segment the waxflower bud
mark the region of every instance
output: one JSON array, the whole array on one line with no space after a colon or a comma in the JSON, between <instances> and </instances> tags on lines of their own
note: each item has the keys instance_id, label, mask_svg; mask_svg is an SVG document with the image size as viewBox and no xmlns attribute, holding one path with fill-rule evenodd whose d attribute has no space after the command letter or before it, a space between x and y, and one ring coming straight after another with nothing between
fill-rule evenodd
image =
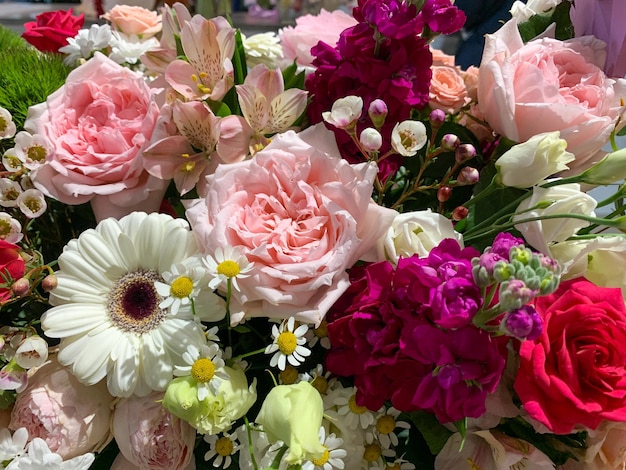
<instances>
[{"instance_id":1,"label":"waxflower bud","mask_svg":"<svg viewBox=\"0 0 626 470\"><path fill-rule=\"evenodd\" d=\"M503 332L520 340L527 340L532 341L536 339L541 335L543 322L541 317L533 306L525 305L520 308L509 312L504 316L500 324L500 328Z\"/></svg>"},{"instance_id":2,"label":"waxflower bud","mask_svg":"<svg viewBox=\"0 0 626 470\"><path fill-rule=\"evenodd\" d=\"M512 280L503 282L500 286L499 293L499 303L505 311L511 311L520 308L534 299L537 294L537 291L530 289L522 280L513 279Z\"/></svg>"},{"instance_id":3,"label":"waxflower bud","mask_svg":"<svg viewBox=\"0 0 626 470\"><path fill-rule=\"evenodd\" d=\"M441 148L444 150L454 150L459 146L461 142L459 137L454 134L448 134L444 135L441 141Z\"/></svg>"},{"instance_id":4,"label":"waxflower bud","mask_svg":"<svg viewBox=\"0 0 626 470\"><path fill-rule=\"evenodd\" d=\"M471 185L476 184L479 180L480 176L478 170L472 167L463 167L459 172L457 176L457 184L464 186L467 185Z\"/></svg>"},{"instance_id":5,"label":"waxflower bud","mask_svg":"<svg viewBox=\"0 0 626 470\"><path fill-rule=\"evenodd\" d=\"M388 113L388 109L386 103L380 99L376 99L371 102L368 110L368 114L372 122L376 128L381 128L385 120Z\"/></svg>"},{"instance_id":6,"label":"waxflower bud","mask_svg":"<svg viewBox=\"0 0 626 470\"><path fill-rule=\"evenodd\" d=\"M16 297L20 297L24 295L29 291L30 287L30 281L26 278L21 278L16 280L11 287L11 290Z\"/></svg>"},{"instance_id":7,"label":"waxflower bud","mask_svg":"<svg viewBox=\"0 0 626 470\"><path fill-rule=\"evenodd\" d=\"M444 111L439 109L436 109L430 112L429 118L431 125L436 126L440 126L445 121L446 115Z\"/></svg>"},{"instance_id":8,"label":"waxflower bud","mask_svg":"<svg viewBox=\"0 0 626 470\"><path fill-rule=\"evenodd\" d=\"M362 131L359 139L361 144L365 149L366 151L371 152L377 151L381 148L382 144L382 137L380 133L376 129L372 128L367 128Z\"/></svg>"},{"instance_id":9,"label":"waxflower bud","mask_svg":"<svg viewBox=\"0 0 626 470\"><path fill-rule=\"evenodd\" d=\"M456 148L455 153L455 158L458 163L462 163L475 157L476 155L476 151L475 147L471 144L461 144Z\"/></svg>"},{"instance_id":10,"label":"waxflower bud","mask_svg":"<svg viewBox=\"0 0 626 470\"><path fill-rule=\"evenodd\" d=\"M58 284L58 280L56 276L57 275L51 274L47 276L42 280L42 287L45 292L49 292L55 288L56 288Z\"/></svg>"},{"instance_id":11,"label":"waxflower bud","mask_svg":"<svg viewBox=\"0 0 626 470\"><path fill-rule=\"evenodd\" d=\"M469 212L468 208L464 206L458 206L453 210L452 217L453 220L458 222L464 219L468 216Z\"/></svg>"},{"instance_id":12,"label":"waxflower bud","mask_svg":"<svg viewBox=\"0 0 626 470\"><path fill-rule=\"evenodd\" d=\"M446 202L451 196L452 192L452 188L448 186L443 186L437 190L437 198L439 202Z\"/></svg>"}]
</instances>

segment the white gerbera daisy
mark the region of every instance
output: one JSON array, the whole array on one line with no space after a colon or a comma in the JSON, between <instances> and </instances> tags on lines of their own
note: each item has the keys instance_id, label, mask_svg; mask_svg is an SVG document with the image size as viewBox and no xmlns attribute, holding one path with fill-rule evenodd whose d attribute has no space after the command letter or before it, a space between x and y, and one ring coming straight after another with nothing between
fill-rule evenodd
<instances>
[{"instance_id":1,"label":"white gerbera daisy","mask_svg":"<svg viewBox=\"0 0 626 470\"><path fill-rule=\"evenodd\" d=\"M322 426L319 431L318 436L325 450L323 456L314 460L305 462L302 466L302 470L323 470L344 469L344 463L343 459L347 456L347 451L342 448L343 440L339 438L338 439L334 433L329 434L328 437L325 436L326 432L325 428Z\"/></svg>"},{"instance_id":2,"label":"white gerbera daisy","mask_svg":"<svg viewBox=\"0 0 626 470\"><path fill-rule=\"evenodd\" d=\"M106 378L111 395L125 397L133 395L146 396L153 390L165 390L173 375L174 364L184 364L183 355L190 344L199 347L206 343L202 327L195 322L190 307L182 304L175 315L159 306L163 299L156 290L154 281L163 282L162 273L197 252L197 245L186 221L163 214L134 212L118 221L112 218L105 219L94 229L86 230L77 239L70 241L59 258L58 285L50 294L50 303L55 306L42 316L42 326L47 336L60 339L59 363L70 367L74 375L88 386Z\"/></svg>"},{"instance_id":3,"label":"white gerbera daisy","mask_svg":"<svg viewBox=\"0 0 626 470\"><path fill-rule=\"evenodd\" d=\"M295 322L295 317L290 317L289 319L282 322L279 327L272 325L272 334L274 341L266 347L265 353L270 354L274 353L270 361L270 367L277 367L281 370L285 370L287 360L292 366L297 366L304 362L305 358L312 354L310 350L303 346L306 342L306 338L304 336L308 330L307 324L302 324L294 330Z\"/></svg>"},{"instance_id":4,"label":"white gerbera daisy","mask_svg":"<svg viewBox=\"0 0 626 470\"><path fill-rule=\"evenodd\" d=\"M174 375L179 376L190 376L197 382L198 388L197 396L199 401L206 399L209 394L209 390L213 395L218 395L218 390L223 380L229 380L229 377L224 370L225 363L222 357L222 352L216 342L209 345L201 345L199 350L195 345L190 344L182 357L187 366L175 366Z\"/></svg>"},{"instance_id":5,"label":"white gerbera daisy","mask_svg":"<svg viewBox=\"0 0 626 470\"><path fill-rule=\"evenodd\" d=\"M208 255L204 258L203 262L211 274L215 276L209 283L210 289L216 289L220 287L226 287L229 279L233 286L236 290L240 290L236 279L246 277L253 267L254 263L250 263L238 247L227 247L223 249L219 246L215 252L215 257Z\"/></svg>"},{"instance_id":6,"label":"white gerbera daisy","mask_svg":"<svg viewBox=\"0 0 626 470\"><path fill-rule=\"evenodd\" d=\"M232 461L232 456L236 454L240 449L242 445L237 441L237 436L224 432L221 437L218 435L204 435L204 441L210 445L210 450L205 453L204 460L207 461L215 457L213 464L213 467L218 468L218 467L229 468Z\"/></svg>"}]
</instances>

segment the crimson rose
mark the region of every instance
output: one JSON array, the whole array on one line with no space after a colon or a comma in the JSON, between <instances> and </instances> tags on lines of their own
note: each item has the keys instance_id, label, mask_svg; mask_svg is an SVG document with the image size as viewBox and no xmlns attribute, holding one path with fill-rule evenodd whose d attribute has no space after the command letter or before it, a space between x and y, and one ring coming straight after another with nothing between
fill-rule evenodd
<instances>
[{"instance_id":1,"label":"crimson rose","mask_svg":"<svg viewBox=\"0 0 626 470\"><path fill-rule=\"evenodd\" d=\"M68 11L53 11L45 12L36 16L36 21L24 23L25 32L21 36L27 41L39 50L43 52L57 52L62 47L68 44L67 39L75 36L84 24L84 13L74 17L71 7Z\"/></svg>"},{"instance_id":2,"label":"crimson rose","mask_svg":"<svg viewBox=\"0 0 626 470\"><path fill-rule=\"evenodd\" d=\"M25 272L25 265L24 261L19 254L19 247L16 245L0 239L0 304L11 297L10 282L6 282L11 280L15 281L23 276Z\"/></svg>"},{"instance_id":3,"label":"crimson rose","mask_svg":"<svg viewBox=\"0 0 626 470\"><path fill-rule=\"evenodd\" d=\"M555 434L569 434L579 424L595 430L602 420L626 421L626 309L620 289L599 287L584 279L576 279L562 283L554 294L538 298L534 306L545 322L541 336L534 341L524 341L520 348L521 363L514 387L529 415L545 425Z\"/></svg>"}]
</instances>

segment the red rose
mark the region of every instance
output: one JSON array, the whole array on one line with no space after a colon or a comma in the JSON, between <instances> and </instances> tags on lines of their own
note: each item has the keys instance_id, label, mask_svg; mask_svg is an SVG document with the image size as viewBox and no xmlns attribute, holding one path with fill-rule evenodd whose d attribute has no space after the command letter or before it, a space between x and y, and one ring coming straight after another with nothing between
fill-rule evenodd
<instances>
[{"instance_id":1,"label":"red rose","mask_svg":"<svg viewBox=\"0 0 626 470\"><path fill-rule=\"evenodd\" d=\"M25 265L24 261L19 254L19 247L4 240L0 240L0 304L11 297L10 285L5 282L7 278L16 280L22 277L25 272Z\"/></svg>"},{"instance_id":2,"label":"red rose","mask_svg":"<svg viewBox=\"0 0 626 470\"><path fill-rule=\"evenodd\" d=\"M602 420L626 421L626 309L620 288L603 288L583 279L577 279L563 282L554 294L537 299L535 307L544 320L544 330L538 340L523 342L520 348L521 363L514 387L529 415L545 425L555 434L568 434L579 424L595 430Z\"/></svg>"},{"instance_id":3,"label":"red rose","mask_svg":"<svg viewBox=\"0 0 626 470\"><path fill-rule=\"evenodd\" d=\"M55 11L45 12L36 16L36 21L24 23L25 32L22 35L23 38L42 52L58 52L58 49L68 44L67 39L75 36L84 24L84 13L77 16L73 16L71 7L68 11Z\"/></svg>"}]
</instances>

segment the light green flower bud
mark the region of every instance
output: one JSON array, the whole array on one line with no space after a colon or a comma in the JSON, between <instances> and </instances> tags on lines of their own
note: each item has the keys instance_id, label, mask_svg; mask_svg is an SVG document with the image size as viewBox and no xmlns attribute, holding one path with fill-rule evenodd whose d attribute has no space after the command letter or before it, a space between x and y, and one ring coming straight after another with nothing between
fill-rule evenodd
<instances>
[{"instance_id":1,"label":"light green flower bud","mask_svg":"<svg viewBox=\"0 0 626 470\"><path fill-rule=\"evenodd\" d=\"M289 451L285 458L286 463L299 464L306 460L312 460L320 458L324 455L325 448L319 441L318 433L322 422L323 412L323 401L318 391L309 382L302 382L291 385L279 385L273 388L267 395L255 423L262 425L270 442L274 443L280 440L289 446Z\"/></svg>"},{"instance_id":2,"label":"light green flower bud","mask_svg":"<svg viewBox=\"0 0 626 470\"><path fill-rule=\"evenodd\" d=\"M580 174L579 179L585 183L595 185L608 185L623 180L626 176L626 148L608 154L600 161Z\"/></svg>"}]
</instances>

